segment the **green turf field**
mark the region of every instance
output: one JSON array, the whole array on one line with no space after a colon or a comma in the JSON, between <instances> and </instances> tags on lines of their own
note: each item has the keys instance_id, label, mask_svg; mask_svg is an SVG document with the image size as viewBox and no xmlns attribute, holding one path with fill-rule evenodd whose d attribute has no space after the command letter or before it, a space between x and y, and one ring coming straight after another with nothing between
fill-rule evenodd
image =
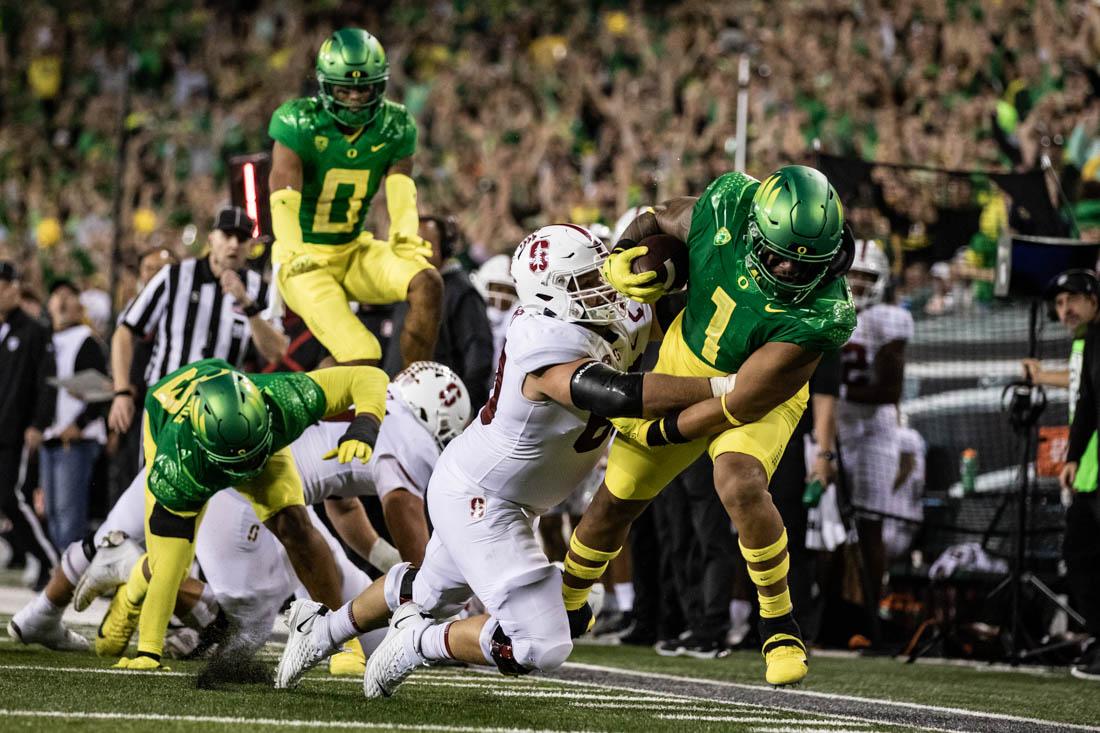
<instances>
[{"instance_id":1,"label":"green turf field","mask_svg":"<svg viewBox=\"0 0 1100 733\"><path fill-rule=\"evenodd\" d=\"M462 668L439 668L418 672L390 700L368 701L362 697L360 678L332 678L323 670L312 672L298 690L277 691L264 684L232 684L215 691L194 688L200 662L171 662L172 672L148 674L109 670L109 663L86 654L62 654L15 643L0 631L0 731L102 730L107 731L237 731L262 728L463 731L485 730L620 731L704 730L779 731L1018 730L1087 729L1100 719L1100 688L1059 671L1041 674L926 664L910 666L888 659L815 657L808 681L795 691L774 691L762 685L762 667L757 654L745 652L714 661L658 657L649 649L579 645L568 666L553 677L508 678ZM273 667L280 648L271 644L261 659Z\"/></svg>"}]
</instances>

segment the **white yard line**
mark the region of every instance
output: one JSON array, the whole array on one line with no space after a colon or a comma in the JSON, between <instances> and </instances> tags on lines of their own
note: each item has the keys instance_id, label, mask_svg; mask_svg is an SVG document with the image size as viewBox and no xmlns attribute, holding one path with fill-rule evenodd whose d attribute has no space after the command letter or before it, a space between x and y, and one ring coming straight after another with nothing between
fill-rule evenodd
<instances>
[{"instance_id":1,"label":"white yard line","mask_svg":"<svg viewBox=\"0 0 1100 733\"><path fill-rule=\"evenodd\" d=\"M851 726L852 721L839 721L826 718L809 718L798 720L778 721L772 718L750 716L694 714L660 714L653 717L666 720L712 722L760 723L773 724L783 723L800 725ZM868 724L864 724L858 730L865 731Z\"/></svg>"},{"instance_id":2,"label":"white yard line","mask_svg":"<svg viewBox=\"0 0 1100 733\"><path fill-rule=\"evenodd\" d=\"M97 712L77 711L71 712L9 709L0 709L0 717L21 717L67 719L89 719L110 720L172 722L301 728L320 728L374 730L435 731L442 733L558 733L553 731L519 728L487 728L479 726L457 726L433 724L416 725L392 723L375 723L354 721L298 720L218 716L179 715L123 712Z\"/></svg>"},{"instance_id":3,"label":"white yard line","mask_svg":"<svg viewBox=\"0 0 1100 733\"><path fill-rule=\"evenodd\" d=\"M1100 733L1100 727L1069 723L959 708L858 696L837 693L787 689L780 688L773 691L777 696L784 695L807 697L834 701L840 700L921 711L931 710L939 713L1021 723L1060 726L1067 730L1091 731ZM766 686L710 679L687 677L662 673L580 663L566 662L565 667L597 672L619 674L627 676L662 679L683 683L757 691L769 691Z\"/></svg>"}]
</instances>

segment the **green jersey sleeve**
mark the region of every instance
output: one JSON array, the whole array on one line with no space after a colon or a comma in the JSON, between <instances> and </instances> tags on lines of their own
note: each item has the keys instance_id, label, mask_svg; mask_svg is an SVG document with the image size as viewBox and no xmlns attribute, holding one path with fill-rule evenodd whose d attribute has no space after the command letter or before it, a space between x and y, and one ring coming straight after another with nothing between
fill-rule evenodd
<instances>
[{"instance_id":1,"label":"green jersey sleeve","mask_svg":"<svg viewBox=\"0 0 1100 733\"><path fill-rule=\"evenodd\" d=\"M305 159L310 152L310 141L308 133L308 122L304 117L303 100L297 99L292 99L279 106L271 117L268 129L269 136L274 140L293 150L301 158Z\"/></svg>"},{"instance_id":2,"label":"green jersey sleeve","mask_svg":"<svg viewBox=\"0 0 1100 733\"><path fill-rule=\"evenodd\" d=\"M747 219L753 195L760 182L738 170L721 175L713 181L699 198L693 209L688 241L689 250L693 255L700 250L706 252L715 247L722 247L730 243L739 234L738 230Z\"/></svg>"},{"instance_id":3,"label":"green jersey sleeve","mask_svg":"<svg viewBox=\"0 0 1100 733\"><path fill-rule=\"evenodd\" d=\"M393 113L396 139L392 154L392 162L411 157L416 152L418 140L418 129L414 119L404 106L393 105L398 108Z\"/></svg>"},{"instance_id":4,"label":"green jersey sleeve","mask_svg":"<svg viewBox=\"0 0 1100 733\"><path fill-rule=\"evenodd\" d=\"M248 375L264 396L271 410L273 421L273 451L281 449L294 441L310 426L321 420L325 414L326 402L324 393L320 386L304 373L274 373Z\"/></svg>"}]
</instances>

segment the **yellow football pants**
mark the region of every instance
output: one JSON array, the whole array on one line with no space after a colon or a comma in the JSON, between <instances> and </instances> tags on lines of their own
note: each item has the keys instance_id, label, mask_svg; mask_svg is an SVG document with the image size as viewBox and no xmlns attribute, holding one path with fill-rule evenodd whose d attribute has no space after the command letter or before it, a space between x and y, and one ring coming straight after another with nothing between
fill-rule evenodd
<instances>
[{"instance_id":1,"label":"yellow football pants","mask_svg":"<svg viewBox=\"0 0 1100 733\"><path fill-rule=\"evenodd\" d=\"M312 333L329 351L338 362L381 358L379 342L351 311L349 301L371 304L384 304L404 301L407 297L409 284L416 274L432 265L422 258L410 259L396 255L387 243L365 233L355 241L341 245L300 244L289 245L276 241L273 247L273 261L277 268L276 282L283 299L305 322Z\"/></svg>"}]
</instances>

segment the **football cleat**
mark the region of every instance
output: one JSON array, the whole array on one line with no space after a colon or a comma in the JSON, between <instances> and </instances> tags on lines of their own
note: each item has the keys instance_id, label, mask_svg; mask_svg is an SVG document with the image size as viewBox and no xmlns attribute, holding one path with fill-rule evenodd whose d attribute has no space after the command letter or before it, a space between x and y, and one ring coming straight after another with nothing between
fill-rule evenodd
<instances>
[{"instance_id":1,"label":"football cleat","mask_svg":"<svg viewBox=\"0 0 1100 733\"><path fill-rule=\"evenodd\" d=\"M329 658L329 673L333 676L361 676L365 673L366 665L366 657L357 638L345 643L342 650Z\"/></svg>"},{"instance_id":2,"label":"football cleat","mask_svg":"<svg viewBox=\"0 0 1100 733\"><path fill-rule=\"evenodd\" d=\"M158 659L143 655L139 655L132 658L122 658L111 668L118 669L125 669L133 671L170 671L171 668L163 665Z\"/></svg>"},{"instance_id":3,"label":"football cleat","mask_svg":"<svg viewBox=\"0 0 1100 733\"><path fill-rule=\"evenodd\" d=\"M132 604L127 597L125 586L121 586L117 591L104 618L97 631L95 649L97 656L110 657L120 657L124 653L137 626L140 618L141 606Z\"/></svg>"},{"instance_id":4,"label":"football cleat","mask_svg":"<svg viewBox=\"0 0 1100 733\"><path fill-rule=\"evenodd\" d=\"M322 604L305 599L293 601L287 617L288 637L276 671L275 684L276 689L285 689L297 686L306 672L337 650L316 644L314 630L316 620L330 611Z\"/></svg>"},{"instance_id":5,"label":"football cleat","mask_svg":"<svg viewBox=\"0 0 1100 733\"><path fill-rule=\"evenodd\" d=\"M127 581L133 567L143 554L141 547L122 532L110 532L101 542L89 566L79 580L74 591L73 606L76 611L84 611L95 598L109 593Z\"/></svg>"},{"instance_id":6,"label":"football cleat","mask_svg":"<svg viewBox=\"0 0 1100 733\"><path fill-rule=\"evenodd\" d=\"M7 631L10 637L24 644L39 644L54 651L87 651L90 647L90 643L86 638L66 627L61 621L50 618L36 619L20 622L17 615L8 622Z\"/></svg>"},{"instance_id":7,"label":"football cleat","mask_svg":"<svg viewBox=\"0 0 1100 733\"><path fill-rule=\"evenodd\" d=\"M797 624L790 613L775 619L760 619L760 637L765 640L761 651L766 663L766 680L770 685L781 686L799 683L808 673L808 663L807 652Z\"/></svg>"},{"instance_id":8,"label":"football cleat","mask_svg":"<svg viewBox=\"0 0 1100 733\"><path fill-rule=\"evenodd\" d=\"M368 660L363 680L364 695L369 699L391 696L397 688L416 668L428 666L428 660L420 653L420 638L424 630L433 624L430 616L422 612L417 603L407 602L399 607L392 617L386 637Z\"/></svg>"}]
</instances>

